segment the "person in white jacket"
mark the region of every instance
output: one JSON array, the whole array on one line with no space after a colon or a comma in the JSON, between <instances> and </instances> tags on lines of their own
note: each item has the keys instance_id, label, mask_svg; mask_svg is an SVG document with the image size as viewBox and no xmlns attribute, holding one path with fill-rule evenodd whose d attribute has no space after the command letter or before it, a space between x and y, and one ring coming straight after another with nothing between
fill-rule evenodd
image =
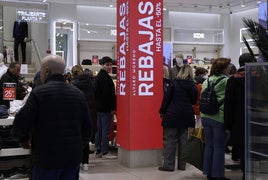
<instances>
[{"instance_id":1,"label":"person in white jacket","mask_svg":"<svg viewBox=\"0 0 268 180\"><path fill-rule=\"evenodd\" d=\"M0 80L2 76L2 75L6 73L8 68L5 64L4 61L4 57L2 53L0 53Z\"/></svg>"}]
</instances>

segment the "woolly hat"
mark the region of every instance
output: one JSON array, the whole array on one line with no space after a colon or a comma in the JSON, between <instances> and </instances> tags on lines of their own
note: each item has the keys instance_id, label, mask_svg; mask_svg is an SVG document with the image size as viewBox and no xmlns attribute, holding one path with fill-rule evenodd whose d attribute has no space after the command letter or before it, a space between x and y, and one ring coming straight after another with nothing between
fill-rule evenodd
<instances>
[{"instance_id":1,"label":"woolly hat","mask_svg":"<svg viewBox=\"0 0 268 180\"><path fill-rule=\"evenodd\" d=\"M247 63L255 62L254 61L254 59L250 53L246 53L242 54L239 58L239 65L242 66L243 66Z\"/></svg>"},{"instance_id":2,"label":"woolly hat","mask_svg":"<svg viewBox=\"0 0 268 180\"><path fill-rule=\"evenodd\" d=\"M176 57L176 64L178 67L182 67L183 65L183 59L178 57Z\"/></svg>"}]
</instances>

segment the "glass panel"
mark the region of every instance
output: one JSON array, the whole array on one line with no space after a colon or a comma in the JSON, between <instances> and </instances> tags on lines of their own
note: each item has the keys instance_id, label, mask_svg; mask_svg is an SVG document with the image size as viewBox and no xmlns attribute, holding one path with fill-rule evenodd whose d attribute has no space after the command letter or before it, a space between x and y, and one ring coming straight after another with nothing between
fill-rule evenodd
<instances>
[{"instance_id":1,"label":"glass panel","mask_svg":"<svg viewBox=\"0 0 268 180\"><path fill-rule=\"evenodd\" d=\"M246 179L248 180L257 179L261 180L268 179L268 63L254 63L252 64L247 64L246 67Z\"/></svg>"},{"instance_id":2,"label":"glass panel","mask_svg":"<svg viewBox=\"0 0 268 180\"><path fill-rule=\"evenodd\" d=\"M57 21L55 24L56 32L55 37L56 35L55 41L56 39L56 54L59 55L67 61L65 62L70 62L70 59L72 59L73 41L72 43L73 37L73 22L66 21L62 20L63 21Z\"/></svg>"}]
</instances>

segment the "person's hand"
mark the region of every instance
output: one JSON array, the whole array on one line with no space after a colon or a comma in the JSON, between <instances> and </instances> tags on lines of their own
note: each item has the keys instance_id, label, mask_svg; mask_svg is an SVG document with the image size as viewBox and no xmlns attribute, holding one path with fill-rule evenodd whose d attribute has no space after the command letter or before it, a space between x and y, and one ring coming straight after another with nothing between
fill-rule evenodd
<instances>
[{"instance_id":1,"label":"person's hand","mask_svg":"<svg viewBox=\"0 0 268 180\"><path fill-rule=\"evenodd\" d=\"M27 41L27 37L25 37L23 41L26 42Z\"/></svg>"},{"instance_id":2,"label":"person's hand","mask_svg":"<svg viewBox=\"0 0 268 180\"><path fill-rule=\"evenodd\" d=\"M31 144L30 140L28 140L19 144L23 147L22 148L26 149L30 149L31 148Z\"/></svg>"}]
</instances>

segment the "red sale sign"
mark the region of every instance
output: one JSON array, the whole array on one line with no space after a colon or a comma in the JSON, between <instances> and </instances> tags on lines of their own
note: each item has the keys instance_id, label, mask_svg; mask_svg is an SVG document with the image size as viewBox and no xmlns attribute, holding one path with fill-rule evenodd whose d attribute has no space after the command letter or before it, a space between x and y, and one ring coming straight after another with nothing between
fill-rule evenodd
<instances>
[{"instance_id":1,"label":"red sale sign","mask_svg":"<svg viewBox=\"0 0 268 180\"><path fill-rule=\"evenodd\" d=\"M15 100L16 98L16 83L3 83L3 100Z\"/></svg>"},{"instance_id":2,"label":"red sale sign","mask_svg":"<svg viewBox=\"0 0 268 180\"><path fill-rule=\"evenodd\" d=\"M118 0L117 3L117 89L117 124L118 128L117 141L120 147L130 150L135 150L156 149L162 147L162 132L161 121L158 112L161 102L163 94L162 82L163 80L162 68L163 64L163 0L140 1Z\"/></svg>"}]
</instances>

